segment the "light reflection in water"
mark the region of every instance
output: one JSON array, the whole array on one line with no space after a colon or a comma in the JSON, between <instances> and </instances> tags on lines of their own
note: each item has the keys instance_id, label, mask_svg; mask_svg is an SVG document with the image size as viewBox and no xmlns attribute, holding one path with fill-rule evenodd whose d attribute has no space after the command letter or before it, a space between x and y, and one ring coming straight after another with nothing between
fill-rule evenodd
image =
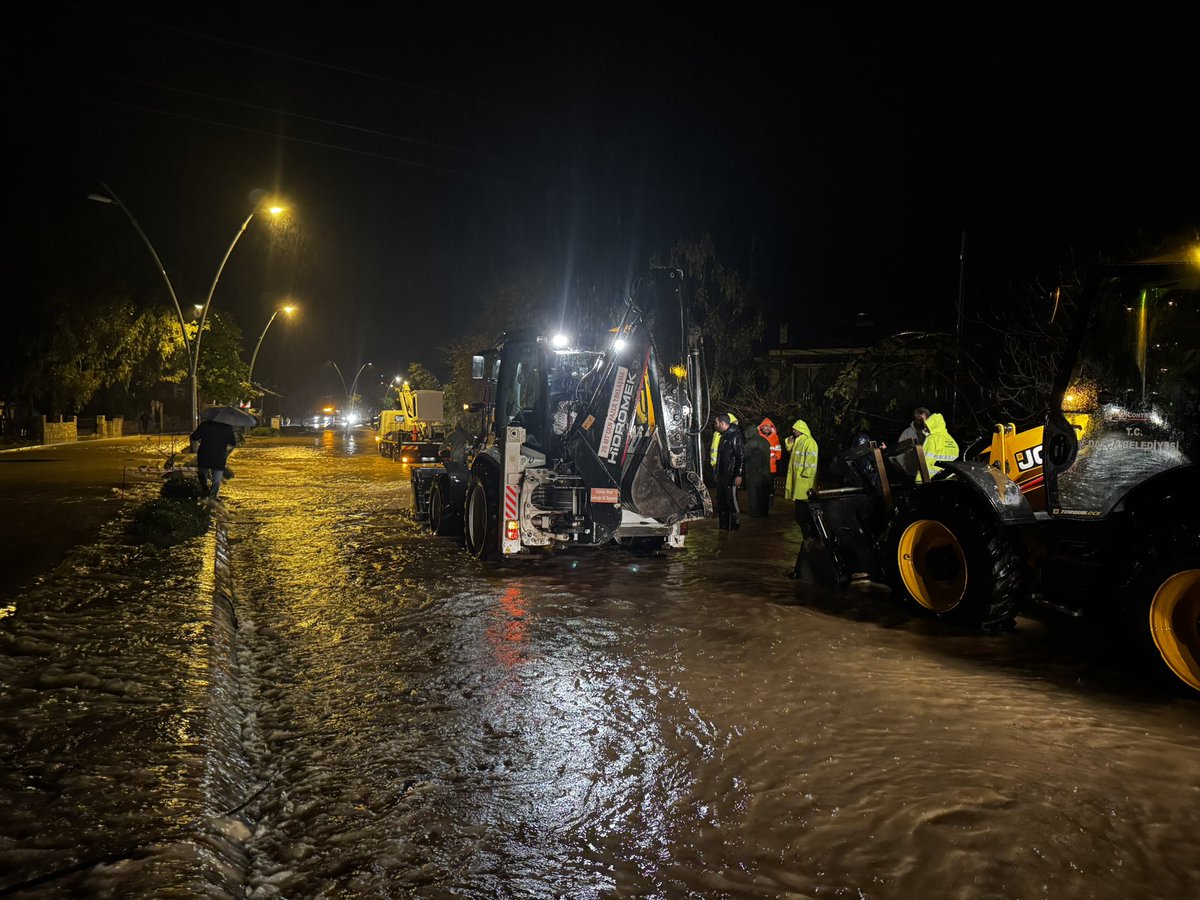
<instances>
[{"instance_id":1,"label":"light reflection in water","mask_svg":"<svg viewBox=\"0 0 1200 900\"><path fill-rule=\"evenodd\" d=\"M1098 709L1071 664L1046 660L1033 665L1056 689L1031 680L1025 647L967 636L944 639L892 611L886 600L841 592L824 599L794 586L782 572L797 550L789 515L762 524L754 540L723 541L695 528L686 555L637 561L616 552L485 568L399 515L408 491L397 466L370 450L347 458L340 443L313 442L248 459L231 490L245 540L234 549L254 596L258 669L271 699L257 710L271 752L265 772L285 763L287 783L247 808L255 827L256 876L286 896L359 895L582 897L619 896L929 896L937 885L972 885L994 895L1071 894L1054 873L1076 861L1091 888L1112 872L1115 898L1149 874L1169 889L1194 883L1191 856L1170 856L1145 822L1176 822L1175 835L1194 825L1194 806L1177 785L1198 783L1195 760L1176 746L1196 721L1172 706L1170 726L1107 701ZM1066 782L1042 783L1060 763L1063 745L1082 756ZM1122 787L1138 772L1137 796Z\"/></svg>"},{"instance_id":2,"label":"light reflection in water","mask_svg":"<svg viewBox=\"0 0 1200 900\"><path fill-rule=\"evenodd\" d=\"M547 600L545 587L516 582L504 587L492 602L483 631L494 664L480 664L480 671L492 671L492 690L479 711L482 736L477 764L487 770L486 788L473 795L471 818L503 838L503 846L490 849L508 859L555 859L556 885L589 894L617 889L631 878L646 886L661 885L661 871L669 864L671 850L681 839L678 812L695 786L686 755L694 745L695 730L705 728L675 689L659 684L656 668L571 637L569 624L556 617L545 620L534 611ZM604 633L606 627L600 621L583 626L584 634ZM597 860L620 858L620 866L598 865ZM474 882L475 892L487 886Z\"/></svg>"},{"instance_id":3,"label":"light reflection in water","mask_svg":"<svg viewBox=\"0 0 1200 900\"><path fill-rule=\"evenodd\" d=\"M498 600L499 608L494 614L496 621L487 628L486 634L495 651L497 660L506 668L511 668L520 664L526 660L528 655L526 613L519 583L503 591Z\"/></svg>"}]
</instances>

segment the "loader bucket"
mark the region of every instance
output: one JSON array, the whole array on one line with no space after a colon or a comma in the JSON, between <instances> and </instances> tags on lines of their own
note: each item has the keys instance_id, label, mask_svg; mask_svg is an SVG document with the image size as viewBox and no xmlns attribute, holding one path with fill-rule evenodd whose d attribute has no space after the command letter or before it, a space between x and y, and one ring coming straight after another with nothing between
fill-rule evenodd
<instances>
[{"instance_id":1,"label":"loader bucket","mask_svg":"<svg viewBox=\"0 0 1200 900\"><path fill-rule=\"evenodd\" d=\"M801 527L805 535L805 551L810 557L813 573L818 583L847 584L854 575L864 574L874 580L881 576L876 537L881 504L881 497L872 491L858 488L839 488L813 492L803 514Z\"/></svg>"}]
</instances>

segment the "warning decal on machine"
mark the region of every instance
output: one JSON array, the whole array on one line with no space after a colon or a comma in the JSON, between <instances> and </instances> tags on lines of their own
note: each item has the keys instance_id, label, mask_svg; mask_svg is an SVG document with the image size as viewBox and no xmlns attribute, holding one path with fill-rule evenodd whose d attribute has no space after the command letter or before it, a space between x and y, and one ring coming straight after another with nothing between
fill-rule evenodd
<instances>
[{"instance_id":1,"label":"warning decal on machine","mask_svg":"<svg viewBox=\"0 0 1200 900\"><path fill-rule=\"evenodd\" d=\"M609 503L614 504L620 502L620 493L618 489L614 488L597 488L593 487L590 491L590 499L592 503Z\"/></svg>"}]
</instances>

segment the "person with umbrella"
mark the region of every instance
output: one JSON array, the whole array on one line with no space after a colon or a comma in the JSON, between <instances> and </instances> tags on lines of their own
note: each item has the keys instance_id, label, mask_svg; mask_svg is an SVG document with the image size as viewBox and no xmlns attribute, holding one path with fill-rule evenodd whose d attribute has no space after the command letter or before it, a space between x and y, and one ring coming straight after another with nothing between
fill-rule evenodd
<instances>
[{"instance_id":1,"label":"person with umbrella","mask_svg":"<svg viewBox=\"0 0 1200 900\"><path fill-rule=\"evenodd\" d=\"M201 417L202 421L189 437L194 445L198 444L197 459L197 472L202 491L209 500L217 500L220 486L225 476L226 464L229 451L237 445L239 438L234 426L254 425L258 421L252 416L232 407L218 407L205 410Z\"/></svg>"}]
</instances>

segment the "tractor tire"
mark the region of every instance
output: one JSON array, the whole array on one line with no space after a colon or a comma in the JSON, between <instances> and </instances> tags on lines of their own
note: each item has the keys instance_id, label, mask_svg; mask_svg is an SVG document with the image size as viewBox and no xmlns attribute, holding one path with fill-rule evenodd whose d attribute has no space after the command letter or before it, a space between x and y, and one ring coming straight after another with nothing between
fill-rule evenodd
<instances>
[{"instance_id":1,"label":"tractor tire","mask_svg":"<svg viewBox=\"0 0 1200 900\"><path fill-rule=\"evenodd\" d=\"M464 543L468 553L480 560L494 560L500 556L498 535L499 523L498 509L499 501L498 486L494 484L497 478L477 475L473 475L467 492L464 510Z\"/></svg>"},{"instance_id":2,"label":"tractor tire","mask_svg":"<svg viewBox=\"0 0 1200 900\"><path fill-rule=\"evenodd\" d=\"M1185 687L1200 693L1200 536L1195 529L1182 528L1169 532L1159 533L1143 544L1145 552L1138 555L1143 561L1134 575L1122 586L1123 607L1129 630L1138 636L1140 660L1157 680L1175 687Z\"/></svg>"},{"instance_id":3,"label":"tractor tire","mask_svg":"<svg viewBox=\"0 0 1200 900\"><path fill-rule=\"evenodd\" d=\"M463 528L463 514L461 509L452 509L448 503L441 480L435 480L430 489L428 504L428 515L430 528L433 533L439 536L461 535Z\"/></svg>"},{"instance_id":4,"label":"tractor tire","mask_svg":"<svg viewBox=\"0 0 1200 900\"><path fill-rule=\"evenodd\" d=\"M912 508L901 512L889 531L887 563L893 594L899 600L954 624L992 632L1010 629L1014 624L1024 576L1024 564L1013 547L1008 533L992 514L963 493L946 490L920 497Z\"/></svg>"}]
</instances>

